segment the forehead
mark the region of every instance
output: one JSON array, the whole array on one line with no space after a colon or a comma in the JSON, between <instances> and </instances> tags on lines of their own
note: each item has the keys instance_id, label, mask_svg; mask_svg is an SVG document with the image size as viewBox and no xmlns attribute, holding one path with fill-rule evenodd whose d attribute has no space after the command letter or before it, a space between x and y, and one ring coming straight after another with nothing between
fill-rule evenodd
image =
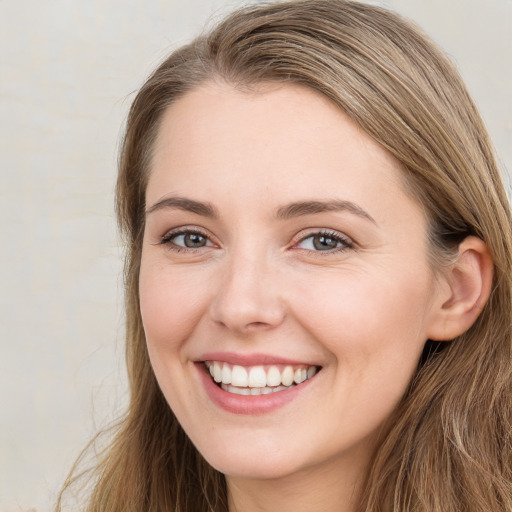
<instances>
[{"instance_id":1,"label":"forehead","mask_svg":"<svg viewBox=\"0 0 512 512\"><path fill-rule=\"evenodd\" d=\"M189 195L193 192L198 200L226 199L229 195L232 201L258 198L274 201L275 205L296 200L341 195L344 199L355 200L368 207L389 207L400 197L405 196L402 166L394 157L363 131L340 109L319 93L298 85L265 85L249 92L237 90L228 84L210 82L188 93L171 105L164 114L155 144L147 193L147 202L156 201L167 194Z\"/></svg>"}]
</instances>

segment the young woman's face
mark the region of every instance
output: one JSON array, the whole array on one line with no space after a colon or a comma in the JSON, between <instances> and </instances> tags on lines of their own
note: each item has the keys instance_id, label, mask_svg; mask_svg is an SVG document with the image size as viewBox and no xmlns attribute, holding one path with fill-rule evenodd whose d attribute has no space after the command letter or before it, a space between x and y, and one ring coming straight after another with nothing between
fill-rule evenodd
<instances>
[{"instance_id":1,"label":"young woman's face","mask_svg":"<svg viewBox=\"0 0 512 512\"><path fill-rule=\"evenodd\" d=\"M296 85L270 86L255 93L239 92L227 85L209 83L185 95L167 110L156 141L146 198L147 209L140 279L141 310L150 358L161 389L182 426L201 453L217 469L236 478L274 478L332 467L363 468L381 427L404 394L414 372L436 313L436 283L427 258L426 222L420 206L403 191L400 164L340 111L316 93Z\"/></svg>"}]
</instances>

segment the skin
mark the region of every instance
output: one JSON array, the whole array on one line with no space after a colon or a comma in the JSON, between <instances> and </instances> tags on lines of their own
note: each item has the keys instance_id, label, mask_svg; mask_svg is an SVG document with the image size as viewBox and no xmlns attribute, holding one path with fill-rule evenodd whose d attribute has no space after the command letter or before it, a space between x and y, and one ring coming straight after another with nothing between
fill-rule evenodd
<instances>
[{"instance_id":1,"label":"skin","mask_svg":"<svg viewBox=\"0 0 512 512\"><path fill-rule=\"evenodd\" d=\"M164 395L188 435L204 457L227 477L231 511L352 511L381 428L402 397L410 381L427 338L438 338L450 287L435 275L427 255L426 221L421 206L404 191L400 163L356 126L346 115L315 92L296 85L265 86L252 93L238 91L227 84L210 82L186 94L166 111L156 142L146 197L147 212L140 276L141 309L151 363ZM289 357L323 368L293 401L266 414L234 414L219 407L207 396L196 366L202 354L214 351ZM352 208L280 217L275 212L292 202L348 200ZM218 212L215 218L180 207L154 207L158 202L175 196L209 204ZM199 231L206 240L204 247L184 248L183 229ZM336 241L334 250L317 250L313 242L325 231Z\"/></svg>"}]
</instances>

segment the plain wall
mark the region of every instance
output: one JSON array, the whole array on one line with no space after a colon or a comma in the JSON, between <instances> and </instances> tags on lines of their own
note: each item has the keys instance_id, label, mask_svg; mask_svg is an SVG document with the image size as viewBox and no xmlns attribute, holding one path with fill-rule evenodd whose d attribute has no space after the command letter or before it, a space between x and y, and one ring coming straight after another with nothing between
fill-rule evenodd
<instances>
[{"instance_id":1,"label":"plain wall","mask_svg":"<svg viewBox=\"0 0 512 512\"><path fill-rule=\"evenodd\" d=\"M207 20L242 2L221 0L143 0L1 0L0 5L0 241L0 344L0 512L27 510L49 511L68 469L87 440L119 410L126 396L124 382L121 255L112 208L117 149L122 127L133 94L153 67L172 49L200 31ZM394 8L418 22L456 61L494 139L503 166L512 169L512 0L394 0L381 3Z\"/></svg>"}]
</instances>

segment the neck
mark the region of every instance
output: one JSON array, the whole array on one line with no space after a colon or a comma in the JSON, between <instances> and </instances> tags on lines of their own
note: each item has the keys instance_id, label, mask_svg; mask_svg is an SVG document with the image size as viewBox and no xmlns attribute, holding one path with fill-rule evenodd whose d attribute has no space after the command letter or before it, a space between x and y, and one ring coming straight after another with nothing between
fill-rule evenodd
<instances>
[{"instance_id":1,"label":"neck","mask_svg":"<svg viewBox=\"0 0 512 512\"><path fill-rule=\"evenodd\" d=\"M311 468L278 478L268 479L255 479L239 477L227 477L229 512L355 512L358 508L362 482L367 469L356 465L342 467L338 458L331 465L323 463L322 467Z\"/></svg>"}]
</instances>

